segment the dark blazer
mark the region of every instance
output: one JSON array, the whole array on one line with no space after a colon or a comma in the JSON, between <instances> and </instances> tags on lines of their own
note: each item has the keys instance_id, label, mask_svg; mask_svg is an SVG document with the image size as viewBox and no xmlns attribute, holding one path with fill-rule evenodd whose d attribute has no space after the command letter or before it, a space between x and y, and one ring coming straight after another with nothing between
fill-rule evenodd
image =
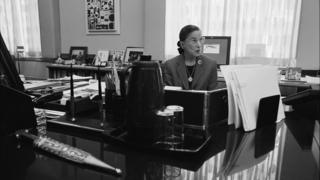
<instances>
[{"instance_id":1,"label":"dark blazer","mask_svg":"<svg viewBox=\"0 0 320 180\"><path fill-rule=\"evenodd\" d=\"M188 79L186 71L186 66L184 60L183 55L179 55L166 61L163 68L164 81L165 85L172 86L179 86L184 89L205 90L212 90L216 88L217 84L217 66L216 61L206 56L201 55L196 64L196 70L195 68L194 76L191 87L189 87Z\"/></svg>"}]
</instances>

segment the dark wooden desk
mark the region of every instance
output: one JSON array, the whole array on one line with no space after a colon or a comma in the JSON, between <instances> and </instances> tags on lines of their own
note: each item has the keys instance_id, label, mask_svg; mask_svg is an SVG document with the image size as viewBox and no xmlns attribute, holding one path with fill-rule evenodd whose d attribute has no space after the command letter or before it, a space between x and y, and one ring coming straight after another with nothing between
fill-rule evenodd
<instances>
[{"instance_id":1,"label":"dark wooden desk","mask_svg":"<svg viewBox=\"0 0 320 180\"><path fill-rule=\"evenodd\" d=\"M1 177L7 179L82 179L135 179L139 180L144 179L193 179L197 180L237 178L240 180L251 179L276 179L287 180L298 179L319 180L319 164L318 156L312 150L314 120L304 118L294 114L287 114L287 119L278 124L276 136L273 137L271 131L260 132L256 131L248 133L238 132L221 126L216 128L216 132L220 130L220 132L215 134L212 141L208 146L205 151L195 158L174 156L165 154L161 154L118 146L101 138L88 133L72 132L61 129L48 126L48 136L67 144L80 148L92 154L107 163L122 170L123 174L120 178L94 170L84 168L79 165L70 163L47 155L34 149L29 142L18 141L15 136L10 136L0 137L2 142L0 147L2 167L1 170ZM226 165L225 161L228 157L233 148L229 143L233 141L232 137L242 138L239 148L244 148L238 152L239 157L235 159L236 166L229 169L225 169ZM258 144L263 146L266 154L256 157L254 156ZM266 133L262 141L255 141L257 134ZM317 151L319 155L319 145ZM95 119L91 119L93 123Z\"/></svg>"}]
</instances>

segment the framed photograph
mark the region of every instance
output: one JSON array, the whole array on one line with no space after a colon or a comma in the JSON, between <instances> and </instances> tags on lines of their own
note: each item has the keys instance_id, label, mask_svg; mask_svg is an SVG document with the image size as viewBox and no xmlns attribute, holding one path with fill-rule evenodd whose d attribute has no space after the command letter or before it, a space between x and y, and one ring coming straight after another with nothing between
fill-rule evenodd
<instances>
[{"instance_id":1,"label":"framed photograph","mask_svg":"<svg viewBox=\"0 0 320 180\"><path fill-rule=\"evenodd\" d=\"M121 63L123 61L124 51L122 50L111 50L109 54L109 59L107 60L116 62Z\"/></svg>"},{"instance_id":2,"label":"framed photograph","mask_svg":"<svg viewBox=\"0 0 320 180\"><path fill-rule=\"evenodd\" d=\"M109 56L109 51L107 50L99 50L96 55L95 57L94 64L96 66L105 66L108 60Z\"/></svg>"},{"instance_id":3,"label":"framed photograph","mask_svg":"<svg viewBox=\"0 0 320 180\"><path fill-rule=\"evenodd\" d=\"M134 61L139 60L141 55L143 55L144 48L142 47L127 47L125 52L125 56L124 61L126 63L130 63Z\"/></svg>"},{"instance_id":4,"label":"framed photograph","mask_svg":"<svg viewBox=\"0 0 320 180\"><path fill-rule=\"evenodd\" d=\"M85 12L86 20L86 26L87 34L120 34L120 0L86 0Z\"/></svg>"},{"instance_id":5,"label":"framed photograph","mask_svg":"<svg viewBox=\"0 0 320 180\"><path fill-rule=\"evenodd\" d=\"M89 47L79 46L73 46L69 48L71 49L70 50L69 55L70 59L74 59L76 60L76 64L84 64L87 56L88 48Z\"/></svg>"},{"instance_id":6,"label":"framed photograph","mask_svg":"<svg viewBox=\"0 0 320 180\"><path fill-rule=\"evenodd\" d=\"M230 36L204 36L204 42L202 45L203 54L209 57L210 57L216 61L218 66L223 65L229 65L230 52L231 38Z\"/></svg>"},{"instance_id":7,"label":"framed photograph","mask_svg":"<svg viewBox=\"0 0 320 180\"><path fill-rule=\"evenodd\" d=\"M301 73L302 69L298 67L288 67L285 72L285 79L288 80L294 80L296 81L301 79Z\"/></svg>"}]
</instances>

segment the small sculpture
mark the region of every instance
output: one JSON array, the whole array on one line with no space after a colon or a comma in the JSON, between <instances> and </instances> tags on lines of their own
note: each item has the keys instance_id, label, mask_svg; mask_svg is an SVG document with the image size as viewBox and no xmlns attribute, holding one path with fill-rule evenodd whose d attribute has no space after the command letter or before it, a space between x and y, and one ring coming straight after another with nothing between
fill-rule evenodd
<instances>
[{"instance_id":1,"label":"small sculpture","mask_svg":"<svg viewBox=\"0 0 320 180\"><path fill-rule=\"evenodd\" d=\"M61 54L59 52L57 60L54 62L58 64L63 64L64 62L65 61L61 58Z\"/></svg>"}]
</instances>

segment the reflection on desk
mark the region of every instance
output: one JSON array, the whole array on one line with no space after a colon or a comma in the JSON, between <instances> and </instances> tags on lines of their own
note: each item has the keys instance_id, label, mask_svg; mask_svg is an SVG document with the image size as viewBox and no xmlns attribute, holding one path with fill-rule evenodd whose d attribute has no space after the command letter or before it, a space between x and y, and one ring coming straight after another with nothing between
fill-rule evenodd
<instances>
[{"instance_id":1,"label":"reflection on desk","mask_svg":"<svg viewBox=\"0 0 320 180\"><path fill-rule=\"evenodd\" d=\"M245 133L228 129L221 130L222 127L216 127L213 131L222 131L214 136L212 141L204 152L193 158L182 156L181 157L123 147L101 138L94 136L77 132L57 132L48 126L48 136L67 144L80 148L92 154L110 165L120 168L124 173L123 177L119 178L93 170L53 158L33 149L30 143L20 142L13 136L9 136L1 137L1 144L0 148L1 156L0 162L4 165L2 171L2 176L11 179L116 179L176 179L185 180L194 179L198 180L217 179L235 179L239 180L254 179L279 179L283 180L290 179L302 179L319 180L319 170L311 150L311 147L306 149L302 149L297 142L297 133L303 136L309 128L299 129L300 124L295 123L300 120L297 116L293 115L294 119L289 116L285 123L278 124L278 129L276 139L262 140L264 145L268 142L273 142L274 146L270 143L269 149L256 158L252 151L247 151L244 149L256 149L256 132ZM234 152L235 161L229 161L228 152ZM234 138L226 137L227 132L230 136L233 132L237 134ZM254 159L258 159L258 161L248 161L248 154ZM239 142L235 149L233 150L232 142ZM308 121L312 125L313 120L300 119L303 121ZM224 169L229 162L230 168ZM285 125L290 122L290 126Z\"/></svg>"}]
</instances>

